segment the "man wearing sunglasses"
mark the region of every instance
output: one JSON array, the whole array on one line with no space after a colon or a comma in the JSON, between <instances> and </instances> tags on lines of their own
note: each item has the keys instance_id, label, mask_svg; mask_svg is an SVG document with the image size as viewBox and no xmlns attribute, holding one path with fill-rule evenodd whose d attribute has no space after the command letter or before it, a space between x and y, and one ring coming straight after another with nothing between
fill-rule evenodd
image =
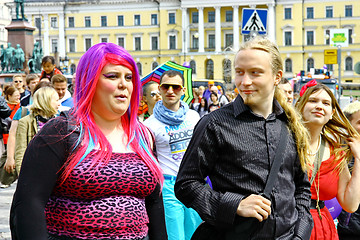
<instances>
[{"instance_id":1,"label":"man wearing sunglasses","mask_svg":"<svg viewBox=\"0 0 360 240\"><path fill-rule=\"evenodd\" d=\"M159 91L163 101L158 101L153 110L153 114L143 123L154 133L157 155L158 159L164 175L163 196L165 212L165 217L168 236L168 240L189 240L197 227L201 223L201 219L197 213L191 208L186 207L175 197L174 190L174 186L179 167L190 140L192 136L194 127L200 118L197 112L189 109L188 105L180 99L185 92L184 81L183 75L179 71L170 70L163 73L160 79Z\"/></svg>"}]
</instances>

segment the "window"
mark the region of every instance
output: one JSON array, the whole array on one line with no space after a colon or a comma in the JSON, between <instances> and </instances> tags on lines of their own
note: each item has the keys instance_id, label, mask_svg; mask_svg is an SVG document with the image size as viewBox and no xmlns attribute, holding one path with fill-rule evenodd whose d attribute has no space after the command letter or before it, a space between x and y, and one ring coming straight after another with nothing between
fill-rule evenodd
<instances>
[{"instance_id":1,"label":"window","mask_svg":"<svg viewBox=\"0 0 360 240\"><path fill-rule=\"evenodd\" d=\"M215 12L213 11L209 11L208 14L208 22L210 23L211 22L215 22Z\"/></svg>"},{"instance_id":2,"label":"window","mask_svg":"<svg viewBox=\"0 0 360 240\"><path fill-rule=\"evenodd\" d=\"M157 15L158 14L151 14L151 25L157 25L158 24Z\"/></svg>"},{"instance_id":3,"label":"window","mask_svg":"<svg viewBox=\"0 0 360 240\"><path fill-rule=\"evenodd\" d=\"M306 34L307 45L314 45L314 32L312 31L307 31Z\"/></svg>"},{"instance_id":4,"label":"window","mask_svg":"<svg viewBox=\"0 0 360 240\"><path fill-rule=\"evenodd\" d=\"M57 21L57 17L51 17L50 19L51 23L51 27L53 28L57 28L58 26Z\"/></svg>"},{"instance_id":5,"label":"window","mask_svg":"<svg viewBox=\"0 0 360 240\"><path fill-rule=\"evenodd\" d=\"M206 78L209 79L214 79L214 65L213 60L209 59L206 62Z\"/></svg>"},{"instance_id":6,"label":"window","mask_svg":"<svg viewBox=\"0 0 360 240\"><path fill-rule=\"evenodd\" d=\"M223 80L228 83L231 83L231 77L232 75L231 70L232 72L231 60L227 59L224 59L223 64Z\"/></svg>"},{"instance_id":7,"label":"window","mask_svg":"<svg viewBox=\"0 0 360 240\"><path fill-rule=\"evenodd\" d=\"M192 37L192 49L198 49L199 47L199 40L194 34Z\"/></svg>"},{"instance_id":8,"label":"window","mask_svg":"<svg viewBox=\"0 0 360 240\"><path fill-rule=\"evenodd\" d=\"M151 46L152 48L150 49L154 50L158 50L158 37L156 36L152 36L151 39Z\"/></svg>"},{"instance_id":9,"label":"window","mask_svg":"<svg viewBox=\"0 0 360 240\"><path fill-rule=\"evenodd\" d=\"M232 22L233 20L233 11L226 11L226 22Z\"/></svg>"},{"instance_id":10,"label":"window","mask_svg":"<svg viewBox=\"0 0 360 240\"><path fill-rule=\"evenodd\" d=\"M70 70L71 74L74 74L76 70L76 65L75 64L71 64L70 66Z\"/></svg>"},{"instance_id":11,"label":"window","mask_svg":"<svg viewBox=\"0 0 360 240\"><path fill-rule=\"evenodd\" d=\"M69 52L75 52L75 39L69 39Z\"/></svg>"},{"instance_id":12,"label":"window","mask_svg":"<svg viewBox=\"0 0 360 240\"><path fill-rule=\"evenodd\" d=\"M175 24L176 23L175 18L175 13L169 13L168 18L169 16L169 24Z\"/></svg>"},{"instance_id":13,"label":"window","mask_svg":"<svg viewBox=\"0 0 360 240\"><path fill-rule=\"evenodd\" d=\"M75 23L74 18L75 17L69 17L68 20L68 25L70 28L75 27L74 21Z\"/></svg>"},{"instance_id":14,"label":"window","mask_svg":"<svg viewBox=\"0 0 360 240\"><path fill-rule=\"evenodd\" d=\"M158 65L158 63L157 62L153 62L152 65L152 70L154 70Z\"/></svg>"},{"instance_id":15,"label":"window","mask_svg":"<svg viewBox=\"0 0 360 240\"><path fill-rule=\"evenodd\" d=\"M333 71L333 64L326 64L328 72L329 71Z\"/></svg>"},{"instance_id":16,"label":"window","mask_svg":"<svg viewBox=\"0 0 360 240\"><path fill-rule=\"evenodd\" d=\"M352 17L352 5L345 5L345 17Z\"/></svg>"},{"instance_id":17,"label":"window","mask_svg":"<svg viewBox=\"0 0 360 240\"><path fill-rule=\"evenodd\" d=\"M198 19L199 21L198 16L199 18L198 12L192 12L192 23L198 23Z\"/></svg>"},{"instance_id":18,"label":"window","mask_svg":"<svg viewBox=\"0 0 360 240\"><path fill-rule=\"evenodd\" d=\"M106 37L102 37L101 40L102 43L107 43L108 42L108 38Z\"/></svg>"},{"instance_id":19,"label":"window","mask_svg":"<svg viewBox=\"0 0 360 240\"><path fill-rule=\"evenodd\" d=\"M141 38L139 37L135 37L134 42L135 40L135 50L141 50Z\"/></svg>"},{"instance_id":20,"label":"window","mask_svg":"<svg viewBox=\"0 0 360 240\"><path fill-rule=\"evenodd\" d=\"M308 7L306 11L307 15L307 19L313 19L314 17L314 8L312 7Z\"/></svg>"},{"instance_id":21,"label":"window","mask_svg":"<svg viewBox=\"0 0 360 240\"><path fill-rule=\"evenodd\" d=\"M91 17L90 16L86 16L85 19L85 27L91 27Z\"/></svg>"},{"instance_id":22,"label":"window","mask_svg":"<svg viewBox=\"0 0 360 240\"><path fill-rule=\"evenodd\" d=\"M124 26L124 16L123 15L119 15L117 16L118 26Z\"/></svg>"},{"instance_id":23,"label":"window","mask_svg":"<svg viewBox=\"0 0 360 240\"><path fill-rule=\"evenodd\" d=\"M326 45L330 45L330 31L328 28L325 32Z\"/></svg>"},{"instance_id":24,"label":"window","mask_svg":"<svg viewBox=\"0 0 360 240\"><path fill-rule=\"evenodd\" d=\"M309 58L307 61L307 72L310 72L310 69L313 68L314 68L314 59L313 58Z\"/></svg>"},{"instance_id":25,"label":"window","mask_svg":"<svg viewBox=\"0 0 360 240\"><path fill-rule=\"evenodd\" d=\"M41 27L41 18L37 17L36 19L35 17L35 24L36 28L40 29Z\"/></svg>"},{"instance_id":26,"label":"window","mask_svg":"<svg viewBox=\"0 0 360 240\"><path fill-rule=\"evenodd\" d=\"M291 72L292 74L292 60L288 58L288 59L285 60L285 72Z\"/></svg>"},{"instance_id":27,"label":"window","mask_svg":"<svg viewBox=\"0 0 360 240\"><path fill-rule=\"evenodd\" d=\"M225 37L225 48L230 47L233 45L233 34L226 34Z\"/></svg>"},{"instance_id":28,"label":"window","mask_svg":"<svg viewBox=\"0 0 360 240\"><path fill-rule=\"evenodd\" d=\"M349 42L347 43L352 44L353 42L352 36L353 34L353 29L348 29L348 34Z\"/></svg>"},{"instance_id":29,"label":"window","mask_svg":"<svg viewBox=\"0 0 360 240\"><path fill-rule=\"evenodd\" d=\"M169 49L176 49L176 38L173 34L173 36L169 36Z\"/></svg>"},{"instance_id":30,"label":"window","mask_svg":"<svg viewBox=\"0 0 360 240\"><path fill-rule=\"evenodd\" d=\"M292 33L291 31L288 31L284 32L284 41L285 41L284 45L287 46L291 46L292 44Z\"/></svg>"},{"instance_id":31,"label":"window","mask_svg":"<svg viewBox=\"0 0 360 240\"><path fill-rule=\"evenodd\" d=\"M351 57L347 57L345 60L345 71L353 71L353 61Z\"/></svg>"},{"instance_id":32,"label":"window","mask_svg":"<svg viewBox=\"0 0 360 240\"><path fill-rule=\"evenodd\" d=\"M141 25L141 22L140 15L134 15L134 25L137 26Z\"/></svg>"},{"instance_id":33,"label":"window","mask_svg":"<svg viewBox=\"0 0 360 240\"><path fill-rule=\"evenodd\" d=\"M142 76L142 64L139 62L136 63L138 69L139 75Z\"/></svg>"},{"instance_id":34,"label":"window","mask_svg":"<svg viewBox=\"0 0 360 240\"><path fill-rule=\"evenodd\" d=\"M215 35L213 34L209 34L208 39L208 47L211 48L215 48Z\"/></svg>"},{"instance_id":35,"label":"window","mask_svg":"<svg viewBox=\"0 0 360 240\"><path fill-rule=\"evenodd\" d=\"M196 62L193 60L191 60L190 63L190 68L192 69L192 73L195 74L196 74Z\"/></svg>"},{"instance_id":36,"label":"window","mask_svg":"<svg viewBox=\"0 0 360 240\"><path fill-rule=\"evenodd\" d=\"M125 46L125 38L123 37L118 37L118 45L124 48Z\"/></svg>"},{"instance_id":37,"label":"window","mask_svg":"<svg viewBox=\"0 0 360 240\"><path fill-rule=\"evenodd\" d=\"M291 10L293 9L289 8L284 8L284 19L291 19L292 18L291 14Z\"/></svg>"},{"instance_id":38,"label":"window","mask_svg":"<svg viewBox=\"0 0 360 240\"><path fill-rule=\"evenodd\" d=\"M107 25L107 16L101 16L101 27L106 27Z\"/></svg>"},{"instance_id":39,"label":"window","mask_svg":"<svg viewBox=\"0 0 360 240\"><path fill-rule=\"evenodd\" d=\"M51 43L52 49L52 53L56 53L58 50L58 43L57 39L52 39Z\"/></svg>"},{"instance_id":40,"label":"window","mask_svg":"<svg viewBox=\"0 0 360 240\"><path fill-rule=\"evenodd\" d=\"M331 6L326 6L326 18L332 18L333 16L333 7Z\"/></svg>"},{"instance_id":41,"label":"window","mask_svg":"<svg viewBox=\"0 0 360 240\"><path fill-rule=\"evenodd\" d=\"M92 39L90 38L85 38L85 51L87 51L92 45Z\"/></svg>"}]
</instances>

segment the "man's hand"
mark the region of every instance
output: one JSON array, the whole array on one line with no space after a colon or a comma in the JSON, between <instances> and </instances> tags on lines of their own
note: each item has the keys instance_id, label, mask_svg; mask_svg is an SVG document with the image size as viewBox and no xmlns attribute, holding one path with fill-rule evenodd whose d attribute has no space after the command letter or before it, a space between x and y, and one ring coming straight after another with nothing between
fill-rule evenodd
<instances>
[{"instance_id":1,"label":"man's hand","mask_svg":"<svg viewBox=\"0 0 360 240\"><path fill-rule=\"evenodd\" d=\"M268 218L268 217L271 213L271 201L259 195L251 194L251 195L241 201L237 209L237 213L239 216L246 217L253 217L257 219L261 222L266 219Z\"/></svg>"},{"instance_id":2,"label":"man's hand","mask_svg":"<svg viewBox=\"0 0 360 240\"><path fill-rule=\"evenodd\" d=\"M9 174L14 171L15 167L15 160L12 158L11 158L8 156L4 166L4 168Z\"/></svg>"}]
</instances>

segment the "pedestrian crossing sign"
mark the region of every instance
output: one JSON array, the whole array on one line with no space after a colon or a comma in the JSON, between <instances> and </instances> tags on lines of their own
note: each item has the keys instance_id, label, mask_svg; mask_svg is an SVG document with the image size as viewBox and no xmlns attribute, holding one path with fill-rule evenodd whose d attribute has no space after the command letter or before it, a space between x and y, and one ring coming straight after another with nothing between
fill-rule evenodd
<instances>
[{"instance_id":1,"label":"pedestrian crossing sign","mask_svg":"<svg viewBox=\"0 0 360 240\"><path fill-rule=\"evenodd\" d=\"M244 8L242 12L242 29L241 33L244 34L250 34L250 32L256 32L263 35L267 33L267 9L252 9Z\"/></svg>"}]
</instances>

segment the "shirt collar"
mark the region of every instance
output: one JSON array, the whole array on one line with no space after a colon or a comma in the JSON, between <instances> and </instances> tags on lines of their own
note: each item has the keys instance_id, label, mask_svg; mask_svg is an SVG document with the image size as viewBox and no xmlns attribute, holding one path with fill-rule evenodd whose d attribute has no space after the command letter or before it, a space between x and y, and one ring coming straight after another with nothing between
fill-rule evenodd
<instances>
[{"instance_id":1,"label":"shirt collar","mask_svg":"<svg viewBox=\"0 0 360 240\"><path fill-rule=\"evenodd\" d=\"M251 112L251 108L250 110L249 106L245 105L241 96L239 95L238 95L234 102L233 107L234 105L234 114L235 118L247 111ZM283 109L277 100L274 97L273 104L273 113L278 117L282 118L287 119L286 115Z\"/></svg>"}]
</instances>

